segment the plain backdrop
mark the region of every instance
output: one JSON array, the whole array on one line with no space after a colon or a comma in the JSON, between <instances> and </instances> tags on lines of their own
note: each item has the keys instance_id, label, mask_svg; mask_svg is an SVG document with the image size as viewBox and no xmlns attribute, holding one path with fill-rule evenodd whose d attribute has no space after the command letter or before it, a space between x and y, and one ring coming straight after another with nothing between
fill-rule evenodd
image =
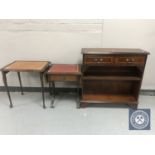
<instances>
[{"instance_id":1,"label":"plain backdrop","mask_svg":"<svg viewBox=\"0 0 155 155\"><path fill-rule=\"evenodd\" d=\"M152 69L154 68L155 64L154 57L155 59L155 42L154 44L155 36L155 20L144 20L140 19L140 20L110 19L100 20L94 19L85 20L75 19L66 20L64 19L60 20L53 19L47 20L37 20L33 19L29 20L24 19L24 20L8 20L0 19L0 68L7 64L15 60L48 60L54 63L69 63L74 64L82 62L81 48L91 47L128 48L140 48L148 51L151 53L148 57L144 78L142 86L143 89L155 89L155 73ZM23 86L40 86L40 82L38 77L36 73L31 74L29 73L22 73ZM11 75L16 73L11 73L7 81L9 81L9 85L14 86L19 85L19 83L16 76ZM3 86L2 80L0 80L0 85Z\"/></svg>"}]
</instances>

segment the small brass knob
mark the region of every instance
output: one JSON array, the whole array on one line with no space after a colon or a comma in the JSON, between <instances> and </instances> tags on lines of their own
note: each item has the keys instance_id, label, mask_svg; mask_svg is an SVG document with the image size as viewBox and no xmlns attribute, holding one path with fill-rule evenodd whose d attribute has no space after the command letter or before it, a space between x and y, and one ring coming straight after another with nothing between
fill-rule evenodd
<instances>
[{"instance_id":1,"label":"small brass knob","mask_svg":"<svg viewBox=\"0 0 155 155\"><path fill-rule=\"evenodd\" d=\"M129 58L126 58L127 63L129 60Z\"/></svg>"}]
</instances>

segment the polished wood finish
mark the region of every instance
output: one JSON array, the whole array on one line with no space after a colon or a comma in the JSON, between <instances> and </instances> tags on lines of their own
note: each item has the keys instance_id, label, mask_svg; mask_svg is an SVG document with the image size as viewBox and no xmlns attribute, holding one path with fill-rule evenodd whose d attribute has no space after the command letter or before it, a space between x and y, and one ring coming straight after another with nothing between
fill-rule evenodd
<instances>
[{"instance_id":1,"label":"polished wood finish","mask_svg":"<svg viewBox=\"0 0 155 155\"><path fill-rule=\"evenodd\" d=\"M138 104L139 93L143 77L147 56L149 52L139 49L135 49L117 48L116 49L112 48L83 48L82 51L83 57L82 80L82 95L81 106L86 105L90 103L121 103L130 105L132 107L137 108Z\"/></svg>"},{"instance_id":2,"label":"polished wood finish","mask_svg":"<svg viewBox=\"0 0 155 155\"><path fill-rule=\"evenodd\" d=\"M79 107L79 91L81 76L81 69L80 65L72 64L53 64L49 69L47 72L47 80L49 83L50 89L52 84L53 92L53 96L51 101L51 105L52 109L54 107L55 91L55 82L75 82L77 85L77 107ZM50 94L52 95L52 93L50 90Z\"/></svg>"},{"instance_id":3,"label":"polished wood finish","mask_svg":"<svg viewBox=\"0 0 155 155\"><path fill-rule=\"evenodd\" d=\"M18 72L16 71L24 72L33 71L38 72L36 71L41 72L48 66L49 62L47 61L24 61L18 60L20 61L15 61L10 64L9 64L3 68L1 69L4 71L13 71Z\"/></svg>"},{"instance_id":4,"label":"polished wood finish","mask_svg":"<svg viewBox=\"0 0 155 155\"><path fill-rule=\"evenodd\" d=\"M115 95L109 94L110 95L96 94L98 95L94 94L87 94L89 95L85 95L83 99L84 99L84 101L89 103L91 101L92 103L96 102L94 103L101 103L99 102L104 103L102 102L107 103L112 103L110 102L116 103L120 103L129 102L127 103L132 102L130 103L135 102L136 102L136 99L131 95L117 95L113 94Z\"/></svg>"},{"instance_id":5,"label":"polished wood finish","mask_svg":"<svg viewBox=\"0 0 155 155\"><path fill-rule=\"evenodd\" d=\"M59 81L63 82L68 81L77 81L78 79L77 75L60 75L62 76L58 75L51 75L53 76L48 76L48 81Z\"/></svg>"},{"instance_id":6,"label":"polished wood finish","mask_svg":"<svg viewBox=\"0 0 155 155\"><path fill-rule=\"evenodd\" d=\"M117 54L115 55L121 54L125 52L125 54L140 54L140 55L144 54L145 55L150 53L146 51L141 49L129 48L83 48L82 50L82 54Z\"/></svg>"},{"instance_id":7,"label":"polished wood finish","mask_svg":"<svg viewBox=\"0 0 155 155\"><path fill-rule=\"evenodd\" d=\"M51 68L50 67L47 73L49 75L50 74L54 75L52 74L62 74L60 75L65 74L69 75L67 74L72 75L81 74L81 70L79 65L73 64L53 64Z\"/></svg>"},{"instance_id":8,"label":"polished wood finish","mask_svg":"<svg viewBox=\"0 0 155 155\"><path fill-rule=\"evenodd\" d=\"M114 55L109 54L105 55L101 54L93 54L89 55L89 53L87 56L87 53L84 57L84 63L90 65L125 65L129 66L134 65L143 65L145 62L145 58L144 56L136 55L131 55L123 56L119 54L116 58L116 54Z\"/></svg>"},{"instance_id":9,"label":"polished wood finish","mask_svg":"<svg viewBox=\"0 0 155 155\"><path fill-rule=\"evenodd\" d=\"M84 58L84 63L87 64L107 64L107 65L115 63L114 62L113 57L109 56L100 55L102 56L94 55L95 56L91 55L86 55Z\"/></svg>"}]
</instances>

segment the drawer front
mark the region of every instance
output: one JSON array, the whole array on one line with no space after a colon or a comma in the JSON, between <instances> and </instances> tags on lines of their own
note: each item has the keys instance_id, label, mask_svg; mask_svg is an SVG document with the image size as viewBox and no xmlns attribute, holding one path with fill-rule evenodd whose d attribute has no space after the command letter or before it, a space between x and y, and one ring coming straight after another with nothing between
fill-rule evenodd
<instances>
[{"instance_id":1,"label":"drawer front","mask_svg":"<svg viewBox=\"0 0 155 155\"><path fill-rule=\"evenodd\" d=\"M78 76L74 75L48 75L48 81L78 81Z\"/></svg>"},{"instance_id":2,"label":"drawer front","mask_svg":"<svg viewBox=\"0 0 155 155\"><path fill-rule=\"evenodd\" d=\"M113 64L113 57L111 56L95 55L85 55L84 58L84 63L87 64L98 64L107 65L105 64L109 65L107 64Z\"/></svg>"},{"instance_id":3,"label":"drawer front","mask_svg":"<svg viewBox=\"0 0 155 155\"><path fill-rule=\"evenodd\" d=\"M145 56L118 56L120 57L116 57L115 60L115 64L119 64L120 66L120 64L125 65L144 65L145 61Z\"/></svg>"}]
</instances>

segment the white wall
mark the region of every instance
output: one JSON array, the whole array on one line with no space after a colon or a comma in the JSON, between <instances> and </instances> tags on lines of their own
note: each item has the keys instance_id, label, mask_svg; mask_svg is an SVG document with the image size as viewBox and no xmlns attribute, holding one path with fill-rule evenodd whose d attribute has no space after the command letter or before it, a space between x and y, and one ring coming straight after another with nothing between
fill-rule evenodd
<instances>
[{"instance_id":1,"label":"white wall","mask_svg":"<svg viewBox=\"0 0 155 155\"><path fill-rule=\"evenodd\" d=\"M152 69L154 68L155 64L154 60L155 56L154 52L155 48L155 20L0 20L0 67L2 67L8 63L15 60L49 60L55 63L81 63L82 58L81 51L81 47L122 47L141 48L150 51L151 55L149 57L147 64L143 83L142 87L148 89L155 89L155 74ZM36 73L28 74L30 73L23 73L22 77L24 86L38 86L39 79ZM18 85L18 81L16 76L10 75L16 73L11 73L9 76L9 85ZM2 79L0 85L3 85Z\"/></svg>"}]
</instances>

